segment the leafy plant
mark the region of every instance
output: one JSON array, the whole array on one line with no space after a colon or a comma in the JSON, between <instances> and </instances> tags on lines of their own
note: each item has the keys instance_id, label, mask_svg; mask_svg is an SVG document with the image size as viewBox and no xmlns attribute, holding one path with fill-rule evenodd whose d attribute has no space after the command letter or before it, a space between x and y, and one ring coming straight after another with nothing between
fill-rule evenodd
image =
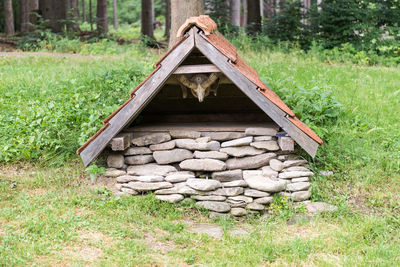
<instances>
[{"instance_id":1,"label":"leafy plant","mask_svg":"<svg viewBox=\"0 0 400 267\"><path fill-rule=\"evenodd\" d=\"M91 164L90 166L86 168L86 171L90 174L90 178L92 182L94 182L96 177L97 176L105 173L105 168L103 167L99 167L95 164Z\"/></svg>"}]
</instances>

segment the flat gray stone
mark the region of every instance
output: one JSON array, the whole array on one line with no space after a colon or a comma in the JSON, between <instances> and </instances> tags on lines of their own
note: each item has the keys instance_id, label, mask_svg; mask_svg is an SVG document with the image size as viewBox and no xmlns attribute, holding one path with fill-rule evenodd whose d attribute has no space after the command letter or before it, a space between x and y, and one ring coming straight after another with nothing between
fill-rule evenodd
<instances>
[{"instance_id":1,"label":"flat gray stone","mask_svg":"<svg viewBox=\"0 0 400 267\"><path fill-rule=\"evenodd\" d=\"M224 160L228 159L228 154L222 152L216 151L195 151L194 153L194 157L198 159L207 159L205 158L214 159Z\"/></svg>"},{"instance_id":2,"label":"flat gray stone","mask_svg":"<svg viewBox=\"0 0 400 267\"><path fill-rule=\"evenodd\" d=\"M321 212L330 212L335 211L338 209L337 206L332 205L324 202L308 202L310 203L306 203L305 206L308 212L313 214Z\"/></svg>"},{"instance_id":3,"label":"flat gray stone","mask_svg":"<svg viewBox=\"0 0 400 267\"><path fill-rule=\"evenodd\" d=\"M149 175L147 176L133 176L136 181L145 182L160 182L164 181L164 177L162 176Z\"/></svg>"},{"instance_id":4,"label":"flat gray stone","mask_svg":"<svg viewBox=\"0 0 400 267\"><path fill-rule=\"evenodd\" d=\"M192 195L191 198L196 200L203 201L225 201L226 199L226 197L224 196L206 195Z\"/></svg>"},{"instance_id":5,"label":"flat gray stone","mask_svg":"<svg viewBox=\"0 0 400 267\"><path fill-rule=\"evenodd\" d=\"M242 180L243 178L242 174L242 170L238 169L237 170L233 170L218 172L213 172L212 175L212 179L217 180L221 182L228 182L236 180Z\"/></svg>"},{"instance_id":6,"label":"flat gray stone","mask_svg":"<svg viewBox=\"0 0 400 267\"><path fill-rule=\"evenodd\" d=\"M165 178L165 180L172 183L185 182L190 178L195 178L194 174L193 174L186 172L175 172L177 173L172 173L168 174Z\"/></svg>"},{"instance_id":7,"label":"flat gray stone","mask_svg":"<svg viewBox=\"0 0 400 267\"><path fill-rule=\"evenodd\" d=\"M172 130L171 132L170 130L170 135L174 138L178 139L179 138L184 138L195 139L200 137L201 135L201 133L196 131L184 130Z\"/></svg>"},{"instance_id":8,"label":"flat gray stone","mask_svg":"<svg viewBox=\"0 0 400 267\"><path fill-rule=\"evenodd\" d=\"M240 195L238 196L236 196L228 197L228 200L239 201L244 201L245 203L249 203L253 202L253 198L251 197Z\"/></svg>"},{"instance_id":9,"label":"flat gray stone","mask_svg":"<svg viewBox=\"0 0 400 267\"><path fill-rule=\"evenodd\" d=\"M216 141L211 141L207 143L199 143L192 139L176 139L176 145L178 148L182 148L194 151L196 150L207 151L218 151L220 148L220 143Z\"/></svg>"},{"instance_id":10,"label":"flat gray stone","mask_svg":"<svg viewBox=\"0 0 400 267\"><path fill-rule=\"evenodd\" d=\"M225 202L213 201L199 201L195 203L197 204L196 205L200 206L211 211L219 212L222 213L229 212L231 208L230 208L229 204Z\"/></svg>"},{"instance_id":11,"label":"flat gray stone","mask_svg":"<svg viewBox=\"0 0 400 267\"><path fill-rule=\"evenodd\" d=\"M261 141L267 141L274 140L274 137L272 136L254 136L254 139L253 137L254 142Z\"/></svg>"},{"instance_id":12,"label":"flat gray stone","mask_svg":"<svg viewBox=\"0 0 400 267\"><path fill-rule=\"evenodd\" d=\"M262 168L262 172L263 176L267 177L268 178L277 178L278 176L278 172L273 170L270 166L266 166Z\"/></svg>"},{"instance_id":13,"label":"flat gray stone","mask_svg":"<svg viewBox=\"0 0 400 267\"><path fill-rule=\"evenodd\" d=\"M293 178L306 177L311 176L315 173L308 171L293 171L289 172L281 172L278 177L282 179L289 179Z\"/></svg>"},{"instance_id":14,"label":"flat gray stone","mask_svg":"<svg viewBox=\"0 0 400 267\"><path fill-rule=\"evenodd\" d=\"M279 146L282 151L294 151L295 146L295 142L292 138L288 136L283 136L285 137L278 137L278 142Z\"/></svg>"},{"instance_id":15,"label":"flat gray stone","mask_svg":"<svg viewBox=\"0 0 400 267\"><path fill-rule=\"evenodd\" d=\"M160 200L163 201L165 201L171 203L177 203L183 200L184 198L184 196L180 194L172 194L168 195L156 195L155 197Z\"/></svg>"},{"instance_id":16,"label":"flat gray stone","mask_svg":"<svg viewBox=\"0 0 400 267\"><path fill-rule=\"evenodd\" d=\"M266 197L258 198L253 201L260 204L268 204L272 203L273 199L273 197L272 196L268 196Z\"/></svg>"},{"instance_id":17,"label":"flat gray stone","mask_svg":"<svg viewBox=\"0 0 400 267\"><path fill-rule=\"evenodd\" d=\"M288 184L286 189L289 191L304 191L309 189L311 185L309 182L296 182L298 183L294 183Z\"/></svg>"},{"instance_id":18,"label":"flat gray stone","mask_svg":"<svg viewBox=\"0 0 400 267\"><path fill-rule=\"evenodd\" d=\"M229 188L221 188L211 192L209 193L213 195L226 196L236 196L242 194L244 190L242 187L231 187Z\"/></svg>"},{"instance_id":19,"label":"flat gray stone","mask_svg":"<svg viewBox=\"0 0 400 267\"><path fill-rule=\"evenodd\" d=\"M129 147L124 153L125 156L141 155L152 154L152 152L149 148L145 147Z\"/></svg>"},{"instance_id":20,"label":"flat gray stone","mask_svg":"<svg viewBox=\"0 0 400 267\"><path fill-rule=\"evenodd\" d=\"M262 175L262 171L245 171L244 170L243 175L244 180L248 183L249 187L258 190L268 192L278 192L284 190L285 190L286 184L284 181L279 180L265 177Z\"/></svg>"},{"instance_id":21,"label":"flat gray stone","mask_svg":"<svg viewBox=\"0 0 400 267\"><path fill-rule=\"evenodd\" d=\"M212 140L221 141L225 141L229 140L238 139L246 136L245 135L245 134L241 132L203 132L202 136L207 136L211 137Z\"/></svg>"},{"instance_id":22,"label":"flat gray stone","mask_svg":"<svg viewBox=\"0 0 400 267\"><path fill-rule=\"evenodd\" d=\"M146 175L155 175L164 176L170 172L176 172L177 170L175 167L167 165L163 166L152 163L149 164L132 166L128 167L127 172L128 174L133 175L139 176Z\"/></svg>"},{"instance_id":23,"label":"flat gray stone","mask_svg":"<svg viewBox=\"0 0 400 267\"><path fill-rule=\"evenodd\" d=\"M167 182L157 182L153 183L147 182L129 182L127 185L127 187L137 191L154 191L156 190L170 188L174 186L171 183Z\"/></svg>"},{"instance_id":24,"label":"flat gray stone","mask_svg":"<svg viewBox=\"0 0 400 267\"><path fill-rule=\"evenodd\" d=\"M126 195L137 195L138 193L138 192L132 189L128 188L121 188L121 192L122 192Z\"/></svg>"},{"instance_id":25,"label":"flat gray stone","mask_svg":"<svg viewBox=\"0 0 400 267\"><path fill-rule=\"evenodd\" d=\"M256 198L267 197L271 195L267 192L257 190L253 189L246 188L243 195L252 197Z\"/></svg>"},{"instance_id":26,"label":"flat gray stone","mask_svg":"<svg viewBox=\"0 0 400 267\"><path fill-rule=\"evenodd\" d=\"M280 161L276 159L272 159L269 163L270 166L272 170L277 171L277 172L282 171L283 167L283 163Z\"/></svg>"},{"instance_id":27,"label":"flat gray stone","mask_svg":"<svg viewBox=\"0 0 400 267\"><path fill-rule=\"evenodd\" d=\"M226 182L222 183L222 187L246 187L248 186L246 182L243 180L234 180L236 181Z\"/></svg>"},{"instance_id":28,"label":"flat gray stone","mask_svg":"<svg viewBox=\"0 0 400 267\"><path fill-rule=\"evenodd\" d=\"M122 176L126 174L126 171L113 168L107 168L105 172L104 176L109 177L115 177Z\"/></svg>"},{"instance_id":29,"label":"flat gray stone","mask_svg":"<svg viewBox=\"0 0 400 267\"><path fill-rule=\"evenodd\" d=\"M297 202L302 201L304 201L310 199L311 195L312 194L308 191L299 191L297 192L293 192L291 195L292 200Z\"/></svg>"},{"instance_id":30,"label":"flat gray stone","mask_svg":"<svg viewBox=\"0 0 400 267\"><path fill-rule=\"evenodd\" d=\"M189 233L190 232L192 232L200 234L205 234L213 238L215 238L219 239L223 237L223 230L221 226L212 224L204 223L196 223L192 225L188 228Z\"/></svg>"},{"instance_id":31,"label":"flat gray stone","mask_svg":"<svg viewBox=\"0 0 400 267\"><path fill-rule=\"evenodd\" d=\"M153 156L155 160L158 164L168 164L178 162L180 162L186 159L190 159L193 158L193 154L191 151L184 149L171 149L173 150L154 151Z\"/></svg>"},{"instance_id":32,"label":"flat gray stone","mask_svg":"<svg viewBox=\"0 0 400 267\"><path fill-rule=\"evenodd\" d=\"M245 201L241 200L235 200L229 199L225 202L229 204L231 208L243 207L247 207L245 206L247 205Z\"/></svg>"},{"instance_id":33,"label":"flat gray stone","mask_svg":"<svg viewBox=\"0 0 400 267\"><path fill-rule=\"evenodd\" d=\"M134 156L126 156L125 159L125 163L129 165L141 165L149 163L154 161L154 159L152 155L138 155Z\"/></svg>"},{"instance_id":34,"label":"flat gray stone","mask_svg":"<svg viewBox=\"0 0 400 267\"><path fill-rule=\"evenodd\" d=\"M231 214L236 217L239 217L247 215L248 213L246 209L238 207L239 208L232 208L231 210ZM229 232L232 235L237 235L235 231L234 233L233 230Z\"/></svg>"},{"instance_id":35,"label":"flat gray stone","mask_svg":"<svg viewBox=\"0 0 400 267\"><path fill-rule=\"evenodd\" d=\"M269 151L275 151L279 150L279 147L276 141L272 140L270 141L262 141L254 142L250 144L251 146L257 148L257 149L261 149Z\"/></svg>"},{"instance_id":36,"label":"flat gray stone","mask_svg":"<svg viewBox=\"0 0 400 267\"><path fill-rule=\"evenodd\" d=\"M203 191L211 191L221 187L221 183L219 181L210 179L201 179L191 178L186 181L186 183L187 185L192 188L196 190Z\"/></svg>"},{"instance_id":37,"label":"flat gray stone","mask_svg":"<svg viewBox=\"0 0 400 267\"><path fill-rule=\"evenodd\" d=\"M151 151L155 151L170 150L174 148L175 148L176 142L175 144L175 140L173 140L163 143L150 145L149 147Z\"/></svg>"},{"instance_id":38,"label":"flat gray stone","mask_svg":"<svg viewBox=\"0 0 400 267\"><path fill-rule=\"evenodd\" d=\"M196 142L199 143L207 143L211 141L211 138L207 136L203 137L200 137L195 139Z\"/></svg>"},{"instance_id":39,"label":"flat gray stone","mask_svg":"<svg viewBox=\"0 0 400 267\"><path fill-rule=\"evenodd\" d=\"M308 163L307 162L306 160L287 160L283 163L284 167L285 168L286 168L294 166L300 166Z\"/></svg>"},{"instance_id":40,"label":"flat gray stone","mask_svg":"<svg viewBox=\"0 0 400 267\"><path fill-rule=\"evenodd\" d=\"M122 154L118 153L113 153L109 155L108 154L107 161L107 166L110 168L123 168L124 166L124 156Z\"/></svg>"},{"instance_id":41,"label":"flat gray stone","mask_svg":"<svg viewBox=\"0 0 400 267\"><path fill-rule=\"evenodd\" d=\"M154 193L158 195L165 195L178 194L179 192L179 188L174 186L175 187L164 189L160 189L155 191Z\"/></svg>"},{"instance_id":42,"label":"flat gray stone","mask_svg":"<svg viewBox=\"0 0 400 267\"><path fill-rule=\"evenodd\" d=\"M220 213L211 211L209 215L210 220L211 219L226 218L230 218L230 214L224 213Z\"/></svg>"},{"instance_id":43,"label":"flat gray stone","mask_svg":"<svg viewBox=\"0 0 400 267\"><path fill-rule=\"evenodd\" d=\"M291 167L290 167L283 169L283 172L301 171L307 172L311 171L306 167L302 166L293 166Z\"/></svg>"},{"instance_id":44,"label":"flat gray stone","mask_svg":"<svg viewBox=\"0 0 400 267\"><path fill-rule=\"evenodd\" d=\"M304 182L309 182L310 178L309 180L309 177L302 177L298 178L295 178L291 179L292 184L293 183Z\"/></svg>"},{"instance_id":45,"label":"flat gray stone","mask_svg":"<svg viewBox=\"0 0 400 267\"><path fill-rule=\"evenodd\" d=\"M167 141L171 140L171 138L170 134L166 133L153 133L155 134L151 134L136 138L132 140L132 144L136 146L145 146L155 144L163 143Z\"/></svg>"},{"instance_id":46,"label":"flat gray stone","mask_svg":"<svg viewBox=\"0 0 400 267\"><path fill-rule=\"evenodd\" d=\"M248 128L245 130L245 134L247 135L260 136L275 136L277 133L277 126L276 128L264 127L254 127L252 128Z\"/></svg>"},{"instance_id":47,"label":"flat gray stone","mask_svg":"<svg viewBox=\"0 0 400 267\"><path fill-rule=\"evenodd\" d=\"M256 202L252 202L252 203L247 204L246 208L251 210L260 211L264 210L265 208L265 206Z\"/></svg>"},{"instance_id":48,"label":"flat gray stone","mask_svg":"<svg viewBox=\"0 0 400 267\"><path fill-rule=\"evenodd\" d=\"M276 153L265 153L267 154L263 154L255 156L240 158L235 158L229 159L226 161L226 165L227 169L254 169L262 167L266 165L268 165L270 160L276 157Z\"/></svg>"},{"instance_id":49,"label":"flat gray stone","mask_svg":"<svg viewBox=\"0 0 400 267\"><path fill-rule=\"evenodd\" d=\"M221 147L220 152L223 152L231 156L235 157L239 157L252 156L261 154L265 152L264 150L257 149L251 146L241 146L239 147L230 147L222 148Z\"/></svg>"},{"instance_id":50,"label":"flat gray stone","mask_svg":"<svg viewBox=\"0 0 400 267\"><path fill-rule=\"evenodd\" d=\"M251 136L247 137L245 137L237 139L236 139L229 141L223 142L221 145L222 148L227 147L231 147L244 146L248 145L253 141L253 137Z\"/></svg>"},{"instance_id":51,"label":"flat gray stone","mask_svg":"<svg viewBox=\"0 0 400 267\"><path fill-rule=\"evenodd\" d=\"M226 165L223 161L212 159L189 159L182 161L179 165L180 168L185 170L200 171L221 171L226 169Z\"/></svg>"},{"instance_id":52,"label":"flat gray stone","mask_svg":"<svg viewBox=\"0 0 400 267\"><path fill-rule=\"evenodd\" d=\"M127 183L133 181L137 180L136 179L135 176L128 175L125 175L117 177L116 181L118 182L116 183Z\"/></svg>"},{"instance_id":53,"label":"flat gray stone","mask_svg":"<svg viewBox=\"0 0 400 267\"><path fill-rule=\"evenodd\" d=\"M178 193L186 195L200 195L204 194L204 192L196 190L186 185L182 187L181 186L178 190Z\"/></svg>"}]
</instances>

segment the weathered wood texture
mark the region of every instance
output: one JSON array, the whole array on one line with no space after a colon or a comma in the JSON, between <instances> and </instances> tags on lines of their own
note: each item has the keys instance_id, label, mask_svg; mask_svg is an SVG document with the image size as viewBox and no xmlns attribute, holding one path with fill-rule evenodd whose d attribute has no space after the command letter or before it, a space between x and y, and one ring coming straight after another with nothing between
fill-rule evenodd
<instances>
[{"instance_id":1,"label":"weathered wood texture","mask_svg":"<svg viewBox=\"0 0 400 267\"><path fill-rule=\"evenodd\" d=\"M178 67L174 74L186 74L205 73L217 73L221 71L214 65L210 64L202 64L200 65L186 65Z\"/></svg>"},{"instance_id":2,"label":"weathered wood texture","mask_svg":"<svg viewBox=\"0 0 400 267\"><path fill-rule=\"evenodd\" d=\"M142 85L136 92L132 100L126 105L108 122L109 126L94 139L80 154L84 164L86 166L95 158L97 157L114 136L120 132L125 126L131 123L142 110L153 98L157 93L167 79L175 70L180 64L189 54L192 50L194 46L194 28L188 32L188 37L178 46L167 55L161 63L161 68L145 81Z\"/></svg>"},{"instance_id":3,"label":"weathered wood texture","mask_svg":"<svg viewBox=\"0 0 400 267\"><path fill-rule=\"evenodd\" d=\"M215 65L237 86L265 112L269 116L289 134L307 153L314 157L318 148L318 143L294 125L286 118L287 114L280 109L257 90L257 86L247 78L237 69L230 62L227 57L222 54L202 36L202 33L195 32L195 46Z\"/></svg>"}]
</instances>

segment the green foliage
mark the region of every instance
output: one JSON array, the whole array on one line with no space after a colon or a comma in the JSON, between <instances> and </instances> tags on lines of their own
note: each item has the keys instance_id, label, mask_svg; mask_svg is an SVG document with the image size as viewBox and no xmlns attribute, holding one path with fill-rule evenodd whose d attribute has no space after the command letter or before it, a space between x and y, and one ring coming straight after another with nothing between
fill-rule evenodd
<instances>
[{"instance_id":1,"label":"green foliage","mask_svg":"<svg viewBox=\"0 0 400 267\"><path fill-rule=\"evenodd\" d=\"M93 164L86 168L86 171L90 174L90 178L93 183L95 181L95 177L97 176L105 173L105 168L103 167L99 167L95 164Z\"/></svg>"}]
</instances>

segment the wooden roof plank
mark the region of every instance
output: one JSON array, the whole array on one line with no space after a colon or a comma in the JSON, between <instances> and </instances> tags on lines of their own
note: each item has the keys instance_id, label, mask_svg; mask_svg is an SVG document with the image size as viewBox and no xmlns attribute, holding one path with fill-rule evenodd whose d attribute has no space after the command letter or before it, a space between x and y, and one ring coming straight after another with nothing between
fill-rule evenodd
<instances>
[{"instance_id":1,"label":"wooden roof plank","mask_svg":"<svg viewBox=\"0 0 400 267\"><path fill-rule=\"evenodd\" d=\"M211 64L202 64L198 65L183 65L177 68L174 74L186 74L205 73L216 73L221 72L215 65Z\"/></svg>"}]
</instances>

